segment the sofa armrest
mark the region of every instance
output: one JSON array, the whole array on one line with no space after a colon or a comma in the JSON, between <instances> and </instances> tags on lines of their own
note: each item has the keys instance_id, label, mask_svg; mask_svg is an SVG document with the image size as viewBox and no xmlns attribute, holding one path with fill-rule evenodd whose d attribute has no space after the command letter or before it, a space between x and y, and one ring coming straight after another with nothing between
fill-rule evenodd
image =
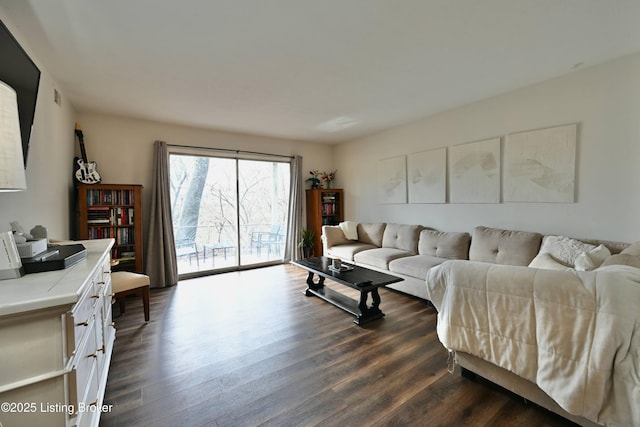
<instances>
[{"instance_id":1,"label":"sofa armrest","mask_svg":"<svg viewBox=\"0 0 640 427\"><path fill-rule=\"evenodd\" d=\"M346 244L350 242L345 236L340 226L324 225L322 228L322 235L321 237L323 249L323 253L326 253L326 250L332 247L337 245Z\"/></svg>"}]
</instances>

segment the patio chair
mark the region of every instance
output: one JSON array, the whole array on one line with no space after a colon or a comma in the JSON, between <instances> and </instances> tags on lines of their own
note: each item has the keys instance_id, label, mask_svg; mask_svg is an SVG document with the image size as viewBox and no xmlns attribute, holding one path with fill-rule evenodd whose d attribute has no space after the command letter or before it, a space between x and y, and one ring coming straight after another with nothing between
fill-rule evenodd
<instances>
[{"instance_id":1,"label":"patio chair","mask_svg":"<svg viewBox=\"0 0 640 427\"><path fill-rule=\"evenodd\" d=\"M189 257L189 264L191 265L192 256L195 256L196 262L199 270L199 259L197 243L192 240L189 239L185 240L181 240L176 242L176 258Z\"/></svg>"},{"instance_id":2,"label":"patio chair","mask_svg":"<svg viewBox=\"0 0 640 427\"><path fill-rule=\"evenodd\" d=\"M283 236L281 232L282 225L273 225L269 231L255 231L251 233L250 251L252 252L254 246L257 250L257 255L260 257L262 248L266 247L270 256L272 248L275 248L276 254L280 254L280 247L283 240Z\"/></svg>"}]
</instances>

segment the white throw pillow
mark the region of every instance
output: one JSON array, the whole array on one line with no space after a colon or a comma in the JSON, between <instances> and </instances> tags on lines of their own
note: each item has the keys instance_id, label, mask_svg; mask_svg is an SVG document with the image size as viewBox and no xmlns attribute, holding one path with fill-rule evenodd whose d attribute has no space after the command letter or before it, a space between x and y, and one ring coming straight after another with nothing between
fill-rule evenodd
<instances>
[{"instance_id":1,"label":"white throw pillow","mask_svg":"<svg viewBox=\"0 0 640 427\"><path fill-rule=\"evenodd\" d=\"M539 253L549 253L555 259L562 263L572 267L575 266L576 258L583 253L588 252L596 248L596 246L582 242L578 240L563 236L544 236L542 244Z\"/></svg>"},{"instance_id":2,"label":"white throw pillow","mask_svg":"<svg viewBox=\"0 0 640 427\"><path fill-rule=\"evenodd\" d=\"M348 240L358 240L357 225L357 223L353 221L345 221L340 223L339 224L339 225L345 236Z\"/></svg>"},{"instance_id":3,"label":"white throw pillow","mask_svg":"<svg viewBox=\"0 0 640 427\"><path fill-rule=\"evenodd\" d=\"M607 247L602 244L597 247L589 252L585 252L578 256L575 261L575 266L576 270L585 271L589 271L598 268L607 258L611 256L611 253Z\"/></svg>"},{"instance_id":4,"label":"white throw pillow","mask_svg":"<svg viewBox=\"0 0 640 427\"><path fill-rule=\"evenodd\" d=\"M568 271L573 270L572 268L562 264L554 259L549 253L539 253L531 262L528 267L549 270L557 270Z\"/></svg>"}]
</instances>

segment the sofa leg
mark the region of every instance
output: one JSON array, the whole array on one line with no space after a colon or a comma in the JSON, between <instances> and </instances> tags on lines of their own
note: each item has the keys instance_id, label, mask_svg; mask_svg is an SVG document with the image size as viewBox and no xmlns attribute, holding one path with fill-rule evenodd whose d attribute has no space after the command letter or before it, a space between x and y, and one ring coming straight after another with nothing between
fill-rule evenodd
<instances>
[{"instance_id":1,"label":"sofa leg","mask_svg":"<svg viewBox=\"0 0 640 427\"><path fill-rule=\"evenodd\" d=\"M467 379L472 381L476 379L477 374L463 367L461 367L461 376Z\"/></svg>"}]
</instances>

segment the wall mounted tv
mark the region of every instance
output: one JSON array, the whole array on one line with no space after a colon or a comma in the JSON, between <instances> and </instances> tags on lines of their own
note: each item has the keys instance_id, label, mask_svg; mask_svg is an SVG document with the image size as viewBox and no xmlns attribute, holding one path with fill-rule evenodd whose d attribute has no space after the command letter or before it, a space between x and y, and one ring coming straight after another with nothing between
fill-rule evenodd
<instances>
[{"instance_id":1,"label":"wall mounted tv","mask_svg":"<svg viewBox=\"0 0 640 427\"><path fill-rule=\"evenodd\" d=\"M34 117L40 77L40 71L19 44L1 20L0 22L0 81L4 82L15 90L17 95L23 154L25 169L27 164L27 157L32 126Z\"/></svg>"}]
</instances>

